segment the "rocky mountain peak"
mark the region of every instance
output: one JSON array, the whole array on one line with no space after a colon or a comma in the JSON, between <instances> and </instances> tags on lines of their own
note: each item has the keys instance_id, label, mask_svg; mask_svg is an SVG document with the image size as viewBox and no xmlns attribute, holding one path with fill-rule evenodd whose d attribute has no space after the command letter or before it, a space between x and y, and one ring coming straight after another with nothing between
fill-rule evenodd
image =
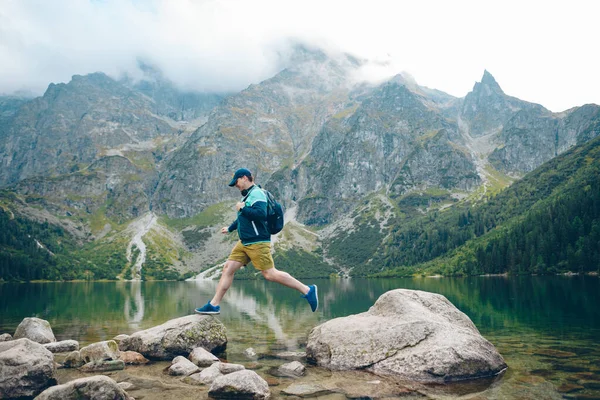
<instances>
[{"instance_id":1,"label":"rocky mountain peak","mask_svg":"<svg viewBox=\"0 0 600 400\"><path fill-rule=\"evenodd\" d=\"M484 70L484 72L483 76L481 80L481 85L483 85L494 91L494 92L504 94L500 86L492 75L486 70ZM477 87L477 84L474 86Z\"/></svg>"}]
</instances>

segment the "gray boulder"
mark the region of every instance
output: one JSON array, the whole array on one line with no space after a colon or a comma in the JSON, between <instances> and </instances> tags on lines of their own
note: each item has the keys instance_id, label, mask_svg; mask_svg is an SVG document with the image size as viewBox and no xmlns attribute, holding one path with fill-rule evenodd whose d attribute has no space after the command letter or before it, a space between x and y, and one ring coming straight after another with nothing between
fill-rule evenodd
<instances>
[{"instance_id":1,"label":"gray boulder","mask_svg":"<svg viewBox=\"0 0 600 400\"><path fill-rule=\"evenodd\" d=\"M35 400L127 400L133 400L114 380L106 376L98 375L74 380L67 383L49 388L39 395Z\"/></svg>"},{"instance_id":2,"label":"gray boulder","mask_svg":"<svg viewBox=\"0 0 600 400\"><path fill-rule=\"evenodd\" d=\"M307 346L307 358L321 366L337 370L365 369L376 374L394 376L408 380L437 383L492 376L501 372L507 367L502 357L490 342L483 338L471 320L454 306L442 295L420 291L397 289L383 294L367 312L331 320L314 328L310 333Z\"/></svg>"},{"instance_id":3,"label":"gray boulder","mask_svg":"<svg viewBox=\"0 0 600 400\"><path fill-rule=\"evenodd\" d=\"M268 383L255 372L248 370L241 370L216 378L209 389L209 396L218 399L269 399L270 393Z\"/></svg>"},{"instance_id":4,"label":"gray boulder","mask_svg":"<svg viewBox=\"0 0 600 400\"><path fill-rule=\"evenodd\" d=\"M136 351L151 359L169 360L179 355L188 356L196 347L202 347L210 351L219 351L225 348L227 342L225 326L217 319L211 316L203 315L191 315L171 320L161 325L135 333L121 341L119 348L123 351Z\"/></svg>"},{"instance_id":5,"label":"gray boulder","mask_svg":"<svg viewBox=\"0 0 600 400\"><path fill-rule=\"evenodd\" d=\"M72 340L65 340L58 342L54 342L43 344L44 347L53 353L63 353L68 352L75 351L79 350L79 342Z\"/></svg>"},{"instance_id":6,"label":"gray boulder","mask_svg":"<svg viewBox=\"0 0 600 400\"><path fill-rule=\"evenodd\" d=\"M119 349L117 343L113 340L106 341L94 343L84 347L79 350L81 355L82 360L86 363L90 363L115 360L120 360L120 354Z\"/></svg>"},{"instance_id":7,"label":"gray boulder","mask_svg":"<svg viewBox=\"0 0 600 400\"><path fill-rule=\"evenodd\" d=\"M17 328L14 335L14 339L25 338L29 339L35 342L43 344L53 342L57 342L51 327L48 321L33 317L30 318L24 318Z\"/></svg>"},{"instance_id":8,"label":"gray boulder","mask_svg":"<svg viewBox=\"0 0 600 400\"><path fill-rule=\"evenodd\" d=\"M6 333L0 335L0 342L13 340L12 336L10 334Z\"/></svg>"},{"instance_id":9,"label":"gray boulder","mask_svg":"<svg viewBox=\"0 0 600 400\"><path fill-rule=\"evenodd\" d=\"M23 338L6 342L0 342L0 398L4 399L8 398L31 397L40 393L48 387L56 384L55 376L56 372L54 361L53 354L41 345L26 338Z\"/></svg>"}]
</instances>

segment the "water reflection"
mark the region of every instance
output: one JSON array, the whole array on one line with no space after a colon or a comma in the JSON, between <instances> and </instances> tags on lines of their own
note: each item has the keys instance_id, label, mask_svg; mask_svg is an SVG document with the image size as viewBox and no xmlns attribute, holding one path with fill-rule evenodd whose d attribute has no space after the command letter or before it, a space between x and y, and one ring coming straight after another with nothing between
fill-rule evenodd
<instances>
[{"instance_id":1,"label":"water reflection","mask_svg":"<svg viewBox=\"0 0 600 400\"><path fill-rule=\"evenodd\" d=\"M124 315L129 325L129 327L135 330L139 330L140 324L144 317L144 299L142 295L142 285L140 281L131 281L129 287L129 291L126 296L124 304Z\"/></svg>"}]
</instances>

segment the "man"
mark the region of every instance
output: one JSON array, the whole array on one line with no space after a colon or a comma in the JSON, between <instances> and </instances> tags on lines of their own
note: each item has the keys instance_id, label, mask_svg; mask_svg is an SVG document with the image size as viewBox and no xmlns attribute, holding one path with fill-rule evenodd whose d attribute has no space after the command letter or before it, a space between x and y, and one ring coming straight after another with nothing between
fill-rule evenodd
<instances>
[{"instance_id":1,"label":"man","mask_svg":"<svg viewBox=\"0 0 600 400\"><path fill-rule=\"evenodd\" d=\"M275 268L270 249L271 236L267 226L267 198L265 192L254 184L252 174L248 169L243 168L236 171L229 185L231 187L235 186L241 193L244 199L236 204L237 218L229 227L224 227L220 230L224 235L237 229L239 240L233 249L224 266L214 297L205 305L194 310L200 314L219 314L221 300L231 285L235 272L252 261L254 268L260 271L265 279L272 281L297 290L302 293L302 297L306 298L313 312L317 310L318 306L317 285L306 286L286 272L280 271Z\"/></svg>"}]
</instances>

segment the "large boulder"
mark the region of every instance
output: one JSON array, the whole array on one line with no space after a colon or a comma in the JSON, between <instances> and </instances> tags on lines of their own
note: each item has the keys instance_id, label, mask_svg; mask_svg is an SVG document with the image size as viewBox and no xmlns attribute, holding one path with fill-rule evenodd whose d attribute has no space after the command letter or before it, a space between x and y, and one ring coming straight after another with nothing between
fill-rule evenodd
<instances>
[{"instance_id":1,"label":"large boulder","mask_svg":"<svg viewBox=\"0 0 600 400\"><path fill-rule=\"evenodd\" d=\"M321 366L337 370L365 369L376 374L394 376L404 379L424 382L439 383L497 375L507 367L502 357L490 342L483 338L471 320L454 306L442 295L420 291L397 289L383 294L367 312L331 320L314 328L310 333L307 346L307 358Z\"/></svg>"},{"instance_id":2,"label":"large boulder","mask_svg":"<svg viewBox=\"0 0 600 400\"><path fill-rule=\"evenodd\" d=\"M48 321L38 318L32 317L30 318L24 318L17 328L14 335L14 339L25 338L29 339L35 342L43 344L53 342L57 342L51 327Z\"/></svg>"},{"instance_id":3,"label":"large boulder","mask_svg":"<svg viewBox=\"0 0 600 400\"><path fill-rule=\"evenodd\" d=\"M114 380L106 376L99 375L85 378L77 379L61 385L55 386L46 390L34 399L36 400L133 400Z\"/></svg>"},{"instance_id":4,"label":"large boulder","mask_svg":"<svg viewBox=\"0 0 600 400\"><path fill-rule=\"evenodd\" d=\"M202 347L211 352L224 350L227 342L225 326L217 319L212 316L204 315L191 315L171 320L161 325L145 330L137 332L122 340L118 348L123 351L135 351L151 359L170 360L179 355L188 356L196 347Z\"/></svg>"},{"instance_id":5,"label":"large boulder","mask_svg":"<svg viewBox=\"0 0 600 400\"><path fill-rule=\"evenodd\" d=\"M31 397L40 393L48 387L56 384L56 371L53 354L41 345L26 338L22 338L16 340L4 342L0 342L0 399L10 398Z\"/></svg>"},{"instance_id":6,"label":"large boulder","mask_svg":"<svg viewBox=\"0 0 600 400\"><path fill-rule=\"evenodd\" d=\"M268 383L255 372L248 370L241 370L216 378L209 389L209 396L213 398L222 399L269 399L270 393Z\"/></svg>"}]
</instances>

